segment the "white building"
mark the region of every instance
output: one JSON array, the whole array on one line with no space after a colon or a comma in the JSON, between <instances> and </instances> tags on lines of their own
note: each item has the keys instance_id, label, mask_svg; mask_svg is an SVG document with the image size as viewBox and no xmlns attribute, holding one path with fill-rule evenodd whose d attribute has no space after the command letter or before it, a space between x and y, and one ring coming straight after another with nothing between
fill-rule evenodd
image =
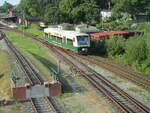
<instances>
[{"instance_id":1,"label":"white building","mask_svg":"<svg viewBox=\"0 0 150 113\"><path fill-rule=\"evenodd\" d=\"M112 13L111 10L102 10L101 13L102 19L104 22L107 18L111 17Z\"/></svg>"}]
</instances>

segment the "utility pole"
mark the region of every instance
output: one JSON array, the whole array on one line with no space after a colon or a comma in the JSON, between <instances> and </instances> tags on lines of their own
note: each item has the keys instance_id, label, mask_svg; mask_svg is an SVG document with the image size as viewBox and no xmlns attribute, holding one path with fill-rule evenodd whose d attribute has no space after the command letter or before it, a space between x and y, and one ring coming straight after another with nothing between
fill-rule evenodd
<instances>
[{"instance_id":1,"label":"utility pole","mask_svg":"<svg viewBox=\"0 0 150 113\"><path fill-rule=\"evenodd\" d=\"M58 67L57 68L57 74L60 74L60 66L61 60L58 60L57 63Z\"/></svg>"},{"instance_id":2,"label":"utility pole","mask_svg":"<svg viewBox=\"0 0 150 113\"><path fill-rule=\"evenodd\" d=\"M22 31L23 29L23 38L24 36L24 26L25 20L24 13L24 9L22 12L23 24Z\"/></svg>"}]
</instances>

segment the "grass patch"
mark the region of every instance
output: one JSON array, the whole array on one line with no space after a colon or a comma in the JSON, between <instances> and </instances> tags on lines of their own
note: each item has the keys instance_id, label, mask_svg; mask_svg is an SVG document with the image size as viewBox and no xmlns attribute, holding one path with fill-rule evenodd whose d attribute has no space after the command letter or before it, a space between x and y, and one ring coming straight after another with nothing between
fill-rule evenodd
<instances>
[{"instance_id":1,"label":"grass patch","mask_svg":"<svg viewBox=\"0 0 150 113\"><path fill-rule=\"evenodd\" d=\"M10 76L12 71L14 70L10 62L11 62L10 58L7 52L6 52L1 49L0 50L0 84L1 82L0 89L0 100L4 98L7 100L9 100L8 104L11 104L7 106L8 105L4 106L0 106L0 113L17 113L15 112L19 111L21 105L20 102L18 102L12 99L13 98L11 93L10 84Z\"/></svg>"},{"instance_id":2,"label":"grass patch","mask_svg":"<svg viewBox=\"0 0 150 113\"><path fill-rule=\"evenodd\" d=\"M16 47L23 51L25 54L30 60L39 70L41 72L48 77L52 75L51 70L51 68L56 69L57 69L57 65L56 61L51 58L50 55L49 49L46 47L45 47L39 43L35 41L25 37L17 33L5 31L9 37L10 39ZM68 85L68 83L65 78L61 75L59 76L59 80L60 80L62 84L64 94L65 93L70 93L72 92L72 88Z\"/></svg>"},{"instance_id":3,"label":"grass patch","mask_svg":"<svg viewBox=\"0 0 150 113\"><path fill-rule=\"evenodd\" d=\"M0 99L4 98L9 99L11 98L11 90L9 85L10 81L10 75L12 70L11 69L10 63L9 62L9 58L8 54L0 49L0 84L1 82L0 89Z\"/></svg>"},{"instance_id":4,"label":"grass patch","mask_svg":"<svg viewBox=\"0 0 150 113\"><path fill-rule=\"evenodd\" d=\"M132 88L128 88L128 90L136 93L136 92L140 92L139 91L137 88L131 87Z\"/></svg>"},{"instance_id":5,"label":"grass patch","mask_svg":"<svg viewBox=\"0 0 150 113\"><path fill-rule=\"evenodd\" d=\"M36 24L32 24L28 27L27 28L22 25L21 25L16 29L26 32L31 33L35 35L42 36L43 35L43 31L41 30L39 30L39 26Z\"/></svg>"},{"instance_id":6,"label":"grass patch","mask_svg":"<svg viewBox=\"0 0 150 113\"><path fill-rule=\"evenodd\" d=\"M39 71L45 75L47 75L46 77L50 76L51 75L51 71L50 71L49 67L54 67L56 63L55 62L49 55L49 49L45 47L41 44L35 41L23 36L20 34L12 32L5 31L8 36L15 46L20 49L20 50L24 52L24 53L30 60L39 70Z\"/></svg>"}]
</instances>

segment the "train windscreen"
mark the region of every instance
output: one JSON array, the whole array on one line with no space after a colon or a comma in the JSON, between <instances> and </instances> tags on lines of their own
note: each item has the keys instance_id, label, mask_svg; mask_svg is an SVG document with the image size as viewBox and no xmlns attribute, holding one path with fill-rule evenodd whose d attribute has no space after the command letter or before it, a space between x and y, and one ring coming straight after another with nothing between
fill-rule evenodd
<instances>
[{"instance_id":1,"label":"train windscreen","mask_svg":"<svg viewBox=\"0 0 150 113\"><path fill-rule=\"evenodd\" d=\"M89 37L87 36L77 36L77 40L79 45L88 45Z\"/></svg>"}]
</instances>

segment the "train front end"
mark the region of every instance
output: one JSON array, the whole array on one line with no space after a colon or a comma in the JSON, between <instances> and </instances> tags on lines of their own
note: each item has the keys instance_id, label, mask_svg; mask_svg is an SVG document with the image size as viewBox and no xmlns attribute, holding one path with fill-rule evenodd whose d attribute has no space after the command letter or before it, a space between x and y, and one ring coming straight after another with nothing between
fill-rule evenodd
<instances>
[{"instance_id":1,"label":"train front end","mask_svg":"<svg viewBox=\"0 0 150 113\"><path fill-rule=\"evenodd\" d=\"M76 36L77 43L78 49L78 53L81 54L88 54L90 45L90 37L87 35L78 35L80 36Z\"/></svg>"}]
</instances>

